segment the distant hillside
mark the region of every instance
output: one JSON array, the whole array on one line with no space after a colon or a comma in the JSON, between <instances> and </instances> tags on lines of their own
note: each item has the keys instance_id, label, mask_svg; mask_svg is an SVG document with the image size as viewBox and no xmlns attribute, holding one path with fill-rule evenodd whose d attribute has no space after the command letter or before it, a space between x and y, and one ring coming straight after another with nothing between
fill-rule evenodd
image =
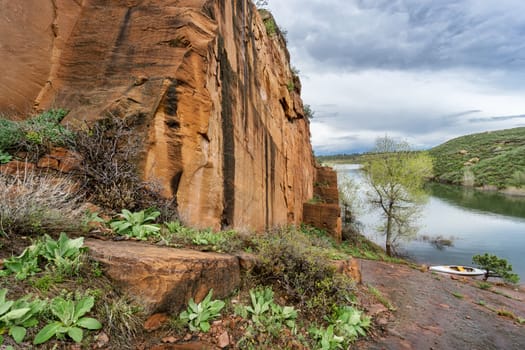
<instances>
[{"instance_id":1,"label":"distant hillside","mask_svg":"<svg viewBox=\"0 0 525 350\"><path fill-rule=\"evenodd\" d=\"M500 189L513 186L518 187L525 187L525 127L497 131L487 132L459 137L451 140L430 150L430 154L434 160L434 174L437 181L472 186L494 186Z\"/></svg>"}]
</instances>

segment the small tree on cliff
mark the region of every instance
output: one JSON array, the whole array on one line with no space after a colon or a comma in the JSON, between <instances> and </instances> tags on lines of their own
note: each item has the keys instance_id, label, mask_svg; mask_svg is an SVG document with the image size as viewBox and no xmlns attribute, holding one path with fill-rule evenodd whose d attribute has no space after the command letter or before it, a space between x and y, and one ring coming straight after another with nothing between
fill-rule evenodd
<instances>
[{"instance_id":1,"label":"small tree on cliff","mask_svg":"<svg viewBox=\"0 0 525 350\"><path fill-rule=\"evenodd\" d=\"M409 145L404 142L398 142L386 136L376 140L375 152L369 156L369 160L363 165L366 172L366 179L371 188L368 194L369 203L380 209L385 220L381 228L387 238L385 246L387 255L393 255L396 241L401 238L408 238L418 233L414 222L427 197L422 188L426 178L430 177L432 170L432 163L430 157L424 153L411 151Z\"/></svg>"}]
</instances>

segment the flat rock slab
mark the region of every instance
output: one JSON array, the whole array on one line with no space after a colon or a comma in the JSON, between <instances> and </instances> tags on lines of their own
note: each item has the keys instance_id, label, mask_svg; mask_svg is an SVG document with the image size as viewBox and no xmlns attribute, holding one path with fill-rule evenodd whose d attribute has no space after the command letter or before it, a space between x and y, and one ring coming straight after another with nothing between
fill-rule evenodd
<instances>
[{"instance_id":1,"label":"flat rock slab","mask_svg":"<svg viewBox=\"0 0 525 350\"><path fill-rule=\"evenodd\" d=\"M213 287L213 299L225 298L240 286L240 270L238 258L230 255L164 247L159 247L140 242L122 241L118 242L89 239L85 242L92 258L104 264L105 272L119 287L137 300L149 313L158 312L164 312L177 313L183 309L192 297L197 303L203 299Z\"/></svg>"}]
</instances>

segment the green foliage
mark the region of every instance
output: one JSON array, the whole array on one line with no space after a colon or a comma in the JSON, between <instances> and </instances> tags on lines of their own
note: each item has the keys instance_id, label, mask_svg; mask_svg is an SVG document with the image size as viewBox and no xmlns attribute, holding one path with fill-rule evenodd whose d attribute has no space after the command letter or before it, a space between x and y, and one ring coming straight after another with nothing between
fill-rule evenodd
<instances>
[{"instance_id":1,"label":"green foliage","mask_svg":"<svg viewBox=\"0 0 525 350\"><path fill-rule=\"evenodd\" d=\"M42 113L24 121L16 122L4 119L0 119L0 151L10 151L22 150L30 153L30 157L36 159L40 155L47 152L51 146L63 146L69 144L73 138L73 134L59 123L65 117L67 111L60 109L54 109Z\"/></svg>"},{"instance_id":2,"label":"green foliage","mask_svg":"<svg viewBox=\"0 0 525 350\"><path fill-rule=\"evenodd\" d=\"M197 246L202 250L209 250L219 252L230 252L241 249L242 242L239 239L237 232L232 230L214 232L210 229L202 230L196 230L184 226L178 221L174 221L163 224L169 233L163 235L163 240L170 244L173 242L178 245L190 245Z\"/></svg>"},{"instance_id":3,"label":"green foliage","mask_svg":"<svg viewBox=\"0 0 525 350\"><path fill-rule=\"evenodd\" d=\"M278 29L277 24L276 24L274 19L271 16L265 20L264 19L264 23L266 30L267 35L272 36L276 34Z\"/></svg>"},{"instance_id":4,"label":"green foliage","mask_svg":"<svg viewBox=\"0 0 525 350\"><path fill-rule=\"evenodd\" d=\"M239 341L238 347L245 347L249 344L260 343L263 338L267 343L283 336L283 329L288 329L292 334L296 334L296 320L298 316L297 310L291 306L281 306L274 301L274 294L271 288L265 287L250 290L250 305L246 306L240 305L236 310L237 314L246 319L250 319L251 323L244 335Z\"/></svg>"},{"instance_id":5,"label":"green foliage","mask_svg":"<svg viewBox=\"0 0 525 350\"><path fill-rule=\"evenodd\" d=\"M197 331L208 332L211 327L209 321L219 316L221 311L226 304L220 300L211 300L213 292L212 288L203 301L198 304L194 302L193 298L190 299L187 310L183 311L180 315L180 319L187 322L191 331Z\"/></svg>"},{"instance_id":6,"label":"green foliage","mask_svg":"<svg viewBox=\"0 0 525 350\"><path fill-rule=\"evenodd\" d=\"M490 275L494 273L502 278L506 281L512 283L519 283L519 275L512 273L512 265L508 263L507 259L503 259L491 254L486 253L483 255L477 255L473 256L472 260L474 264L478 265L482 269L486 270L485 277L486 281Z\"/></svg>"},{"instance_id":7,"label":"green foliage","mask_svg":"<svg viewBox=\"0 0 525 350\"><path fill-rule=\"evenodd\" d=\"M464 295L458 292L452 292L451 294L455 297L459 299L463 299L464 297Z\"/></svg>"},{"instance_id":8,"label":"green foliage","mask_svg":"<svg viewBox=\"0 0 525 350\"><path fill-rule=\"evenodd\" d=\"M16 343L21 343L25 337L27 332L27 328L34 327L39 323L37 317L43 310L46 303L38 299L30 301L31 295L27 295L15 301L6 300L7 289L0 289L0 335L4 330L8 330L8 335L11 336ZM4 339L0 338L0 346L2 343Z\"/></svg>"},{"instance_id":9,"label":"green foliage","mask_svg":"<svg viewBox=\"0 0 525 350\"><path fill-rule=\"evenodd\" d=\"M326 329L313 327L309 329L309 333L312 338L317 341L317 349L323 350L327 350L344 349L343 344L345 339L341 336L336 335L334 330L335 326L330 324Z\"/></svg>"},{"instance_id":10,"label":"green foliage","mask_svg":"<svg viewBox=\"0 0 525 350\"><path fill-rule=\"evenodd\" d=\"M511 179L509 183L510 184L516 187L520 188L525 187L525 170L518 170L514 172Z\"/></svg>"},{"instance_id":11,"label":"green foliage","mask_svg":"<svg viewBox=\"0 0 525 350\"><path fill-rule=\"evenodd\" d=\"M91 330L96 330L102 328L101 323L96 319L83 316L91 310L94 304L94 297L90 296L86 296L77 301L65 299L61 297L54 298L51 302L50 308L52 313L57 320L45 326L35 337L33 344L37 345L44 343L55 336L60 339L67 335L76 342L79 343L83 340L83 328Z\"/></svg>"},{"instance_id":12,"label":"green foliage","mask_svg":"<svg viewBox=\"0 0 525 350\"><path fill-rule=\"evenodd\" d=\"M366 336L366 329L370 327L371 321L369 317L363 315L361 311L349 306L335 306L332 314L325 319L330 325L326 328L320 328L312 327L309 331L310 335L316 340L318 348L327 350L336 349L345 349L360 336Z\"/></svg>"},{"instance_id":13,"label":"green foliage","mask_svg":"<svg viewBox=\"0 0 525 350\"><path fill-rule=\"evenodd\" d=\"M14 256L10 258L5 259L4 262L5 270L0 270L0 276L6 276L14 273L17 280L23 280L30 276L31 276L40 271L41 271L38 265L41 246L39 242L28 247L18 256Z\"/></svg>"},{"instance_id":14,"label":"green foliage","mask_svg":"<svg viewBox=\"0 0 525 350\"><path fill-rule=\"evenodd\" d=\"M161 213L153 209L148 209L133 213L126 209L123 209L119 215L120 219L116 219L110 222L110 226L117 234L137 238L142 240L146 240L151 236L159 236L160 225L153 223Z\"/></svg>"},{"instance_id":15,"label":"green foliage","mask_svg":"<svg viewBox=\"0 0 525 350\"><path fill-rule=\"evenodd\" d=\"M420 152L411 152L408 144L396 141L386 136L376 140L376 157L372 158L365 163L366 180L371 188L368 197L369 203L380 209L385 220L384 225L380 228L386 236L386 251L389 256L393 255L396 241L403 238L407 239L416 235L418 229L413 225L422 204L426 198L423 188L424 181L432 175L432 165L430 157Z\"/></svg>"},{"instance_id":16,"label":"green foliage","mask_svg":"<svg viewBox=\"0 0 525 350\"><path fill-rule=\"evenodd\" d=\"M298 315L297 311L293 307L289 306L282 307L274 302L274 294L270 287L262 289L250 290L251 305L246 307L246 310L251 316L252 321L260 325L264 325L268 327L271 325L276 327L276 329L281 329L283 325L284 325L293 330L295 329L295 321Z\"/></svg>"},{"instance_id":17,"label":"green foliage","mask_svg":"<svg viewBox=\"0 0 525 350\"><path fill-rule=\"evenodd\" d=\"M489 283L482 281L477 283L477 287L483 290L487 290L491 288L492 288L492 284L490 283Z\"/></svg>"},{"instance_id":18,"label":"green foliage","mask_svg":"<svg viewBox=\"0 0 525 350\"><path fill-rule=\"evenodd\" d=\"M65 233L61 233L58 240L54 240L46 234L40 254L47 260L58 274L66 276L78 273L81 263L81 256L88 248L82 248L85 239L81 237L74 239L69 239Z\"/></svg>"},{"instance_id":19,"label":"green foliage","mask_svg":"<svg viewBox=\"0 0 525 350\"><path fill-rule=\"evenodd\" d=\"M4 164L10 162L12 160L12 156L10 154L6 153L0 149L0 164Z\"/></svg>"},{"instance_id":20,"label":"green foliage","mask_svg":"<svg viewBox=\"0 0 525 350\"><path fill-rule=\"evenodd\" d=\"M377 300L391 311L395 311L396 307L392 305L392 304L378 289L371 285L368 285L368 289L371 294L375 296Z\"/></svg>"},{"instance_id":21,"label":"green foliage","mask_svg":"<svg viewBox=\"0 0 525 350\"><path fill-rule=\"evenodd\" d=\"M294 228L288 228L258 236L254 240L254 244L259 263L254 270L254 275L262 285L273 285L286 291L291 302L295 303L306 312L319 314L329 312L334 304L349 302L352 297L355 285L348 277L335 273L335 266L329 261L337 254L339 258L341 253L333 248L332 242L323 237L319 237L314 234L302 232Z\"/></svg>"},{"instance_id":22,"label":"green foliage","mask_svg":"<svg viewBox=\"0 0 525 350\"><path fill-rule=\"evenodd\" d=\"M303 107L304 113L306 118L310 120L315 118L315 111L313 110L309 104L305 104Z\"/></svg>"},{"instance_id":23,"label":"green foliage","mask_svg":"<svg viewBox=\"0 0 525 350\"><path fill-rule=\"evenodd\" d=\"M289 92L293 92L295 89L295 84L293 80L289 80L287 84L287 88Z\"/></svg>"},{"instance_id":24,"label":"green foliage","mask_svg":"<svg viewBox=\"0 0 525 350\"><path fill-rule=\"evenodd\" d=\"M500 188L511 186L523 187L523 179L522 175L525 171L525 132L525 127L487 132L463 136L449 141L430 150L430 154L433 158L435 178L439 181L461 185L463 184L465 169L472 175L472 186L478 186L491 185Z\"/></svg>"},{"instance_id":25,"label":"green foliage","mask_svg":"<svg viewBox=\"0 0 525 350\"><path fill-rule=\"evenodd\" d=\"M17 280L23 280L32 275L40 271L39 264L42 258L47 262L49 267L60 276L67 276L78 272L81 264L80 258L85 249L80 247L83 245L83 237L75 239L69 239L65 233L61 233L59 240L57 241L46 235L43 241L38 241L25 249L20 255L9 258L4 261L5 270L0 270L0 276L6 276L14 273Z\"/></svg>"},{"instance_id":26,"label":"green foliage","mask_svg":"<svg viewBox=\"0 0 525 350\"><path fill-rule=\"evenodd\" d=\"M0 118L0 151L6 151L15 147L22 138L24 133L21 131L20 124L16 122L9 120Z\"/></svg>"}]
</instances>

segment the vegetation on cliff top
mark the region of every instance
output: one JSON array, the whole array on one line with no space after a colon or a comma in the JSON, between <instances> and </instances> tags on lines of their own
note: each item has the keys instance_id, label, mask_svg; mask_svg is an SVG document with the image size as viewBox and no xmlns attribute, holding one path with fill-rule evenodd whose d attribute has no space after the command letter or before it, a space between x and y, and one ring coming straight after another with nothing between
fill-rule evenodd
<instances>
[{"instance_id":1,"label":"vegetation on cliff top","mask_svg":"<svg viewBox=\"0 0 525 350\"><path fill-rule=\"evenodd\" d=\"M448 183L478 187L485 186L494 186L501 189L512 186L521 187L525 186L525 127L487 132L463 136L451 140L430 150L430 154L434 160L434 173L436 180Z\"/></svg>"}]
</instances>

